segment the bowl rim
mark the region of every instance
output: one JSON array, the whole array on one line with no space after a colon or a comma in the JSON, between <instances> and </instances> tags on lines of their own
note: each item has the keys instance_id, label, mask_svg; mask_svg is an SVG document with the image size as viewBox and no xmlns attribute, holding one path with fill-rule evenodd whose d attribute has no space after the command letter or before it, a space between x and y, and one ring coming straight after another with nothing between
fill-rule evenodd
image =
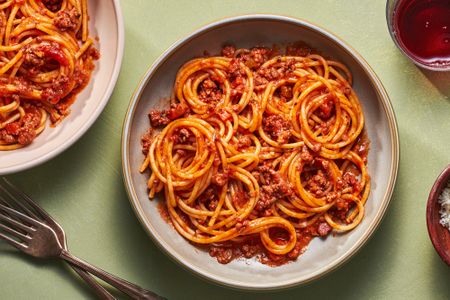
<instances>
[{"instance_id":1,"label":"bowl rim","mask_svg":"<svg viewBox=\"0 0 450 300\"><path fill-rule=\"evenodd\" d=\"M114 66L109 83L97 107L91 114L87 121L80 128L75 134L54 149L47 152L43 155L36 159L25 163L11 166L4 169L0 168L0 175L6 175L30 169L46 162L57 156L69 148L87 132L95 122L103 111L110 99L116 84L121 68L124 50L124 40L125 42L124 33L124 25L123 16L119 0L110 0L112 2L116 18L117 40L117 54L114 62Z\"/></svg>"},{"instance_id":2,"label":"bowl rim","mask_svg":"<svg viewBox=\"0 0 450 300\"><path fill-rule=\"evenodd\" d=\"M427 202L426 212L426 216L427 228L429 236L434 248L443 261L450 267L450 256L445 253L444 249L439 242L437 235L434 229L438 226L442 226L439 223L433 222L433 214L436 213L434 207L437 201L440 194L445 187L444 185L450 181L450 163L443 170L437 178L434 183L430 191L429 196Z\"/></svg>"},{"instance_id":3,"label":"bowl rim","mask_svg":"<svg viewBox=\"0 0 450 300\"><path fill-rule=\"evenodd\" d=\"M146 232L163 252L185 269L201 278L218 285L239 290L265 291L285 289L307 283L317 279L335 270L349 260L368 240L379 226L391 199L397 177L400 154L399 136L395 113L386 91L373 70L361 55L354 49L334 34L308 21L296 17L274 14L244 14L220 19L206 24L179 39L163 52L149 67L138 84L132 96L124 119L121 144L122 148L122 165L123 179L132 208ZM332 263L317 270L313 275L306 278L287 280L283 283L258 285L228 279L224 280L219 278L207 270L199 268L185 261L182 256L179 256L164 243L159 234L148 221L140 204L132 182L129 157L130 134L131 124L134 117L135 111L145 87L156 71L171 55L187 42L202 34L228 24L238 23L244 21L264 21L283 22L307 28L330 40L357 61L371 81L388 119L390 133L392 157L390 164L389 180L387 188L381 200L381 205L368 229L347 252Z\"/></svg>"}]
</instances>

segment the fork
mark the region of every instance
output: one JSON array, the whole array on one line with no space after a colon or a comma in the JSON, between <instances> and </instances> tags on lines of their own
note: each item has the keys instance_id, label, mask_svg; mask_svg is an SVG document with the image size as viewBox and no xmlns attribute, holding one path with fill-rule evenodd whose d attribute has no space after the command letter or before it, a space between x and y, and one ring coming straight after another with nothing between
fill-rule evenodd
<instances>
[{"instance_id":1,"label":"fork","mask_svg":"<svg viewBox=\"0 0 450 300\"><path fill-rule=\"evenodd\" d=\"M27 195L18 189L4 177L2 179L6 187L4 187L0 181L0 189L4 194L8 196L12 203L6 202L0 194L0 203L20 211L34 218L44 222L55 232L59 242L64 249L68 248L65 234L62 228L59 224ZM100 284L87 272L71 265L73 269L93 290L98 297L103 300L115 300L116 298ZM24 201L24 203L16 201L12 193L21 197Z\"/></svg>"},{"instance_id":2,"label":"fork","mask_svg":"<svg viewBox=\"0 0 450 300\"><path fill-rule=\"evenodd\" d=\"M69 253L67 249L64 249L55 232L52 228L32 216L28 216L9 206L0 203L0 231L0 239L2 239L23 252L37 258L43 258L58 257L68 262L72 265L82 269L94 275L117 288L134 299L160 300L165 299L150 291L144 289L134 284L113 275L101 269L91 265ZM9 204L13 201L18 204L25 200L22 194L16 195L18 198L9 193L9 201L2 197L3 203L7 202Z\"/></svg>"}]
</instances>

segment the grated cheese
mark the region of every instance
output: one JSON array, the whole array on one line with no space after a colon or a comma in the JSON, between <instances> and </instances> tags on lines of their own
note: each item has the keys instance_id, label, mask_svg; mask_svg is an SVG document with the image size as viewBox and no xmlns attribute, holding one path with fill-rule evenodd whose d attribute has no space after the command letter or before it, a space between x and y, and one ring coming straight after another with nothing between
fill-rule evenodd
<instances>
[{"instance_id":1,"label":"grated cheese","mask_svg":"<svg viewBox=\"0 0 450 300\"><path fill-rule=\"evenodd\" d=\"M441 206L440 211L440 224L450 230L450 182L447 182L447 187L443 189L442 193L439 196L438 200Z\"/></svg>"}]
</instances>

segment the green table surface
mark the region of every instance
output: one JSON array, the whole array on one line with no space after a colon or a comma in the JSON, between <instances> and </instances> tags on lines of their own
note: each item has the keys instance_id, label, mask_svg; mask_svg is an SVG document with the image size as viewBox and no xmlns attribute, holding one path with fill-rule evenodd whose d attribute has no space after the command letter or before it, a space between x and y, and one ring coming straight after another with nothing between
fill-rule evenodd
<instances>
[{"instance_id":1,"label":"green table surface","mask_svg":"<svg viewBox=\"0 0 450 300\"><path fill-rule=\"evenodd\" d=\"M53 160L35 168L8 177L42 204L65 228L71 250L76 255L115 274L172 299L306 299L310 298L367 299L450 299L450 269L438 257L428 237L425 219L425 209L428 193L437 175L450 161L450 73L433 73L417 68L397 50L388 33L385 18L385 1L363 0L341 1L328 0L264 1L182 1L122 0L126 38L125 51L121 73L112 98L96 123L75 145ZM316 23L338 35L362 54L378 75L389 93L398 121L401 145L401 160L398 178L391 204L380 227L371 239L355 257L338 270L308 285L284 291L257 293L236 291L216 286L196 277L175 263L157 248L141 227L130 205L122 183L120 146L122 123L132 92L149 65L170 45L193 30L213 20L245 13L269 13L289 15ZM42 261L27 257L0 243L0 299L90 299L95 297L84 283L60 261Z\"/></svg>"}]
</instances>

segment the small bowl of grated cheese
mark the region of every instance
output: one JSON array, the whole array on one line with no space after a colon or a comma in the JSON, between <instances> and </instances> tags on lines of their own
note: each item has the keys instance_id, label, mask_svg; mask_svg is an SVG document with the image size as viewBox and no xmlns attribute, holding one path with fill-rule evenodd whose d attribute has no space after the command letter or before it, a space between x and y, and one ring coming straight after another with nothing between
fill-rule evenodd
<instances>
[{"instance_id":1,"label":"small bowl of grated cheese","mask_svg":"<svg viewBox=\"0 0 450 300\"><path fill-rule=\"evenodd\" d=\"M426 213L428 233L435 249L443 260L445 262L450 266L450 165L448 165L439 176L436 180L430 192L427 204L427 209Z\"/></svg>"}]
</instances>

